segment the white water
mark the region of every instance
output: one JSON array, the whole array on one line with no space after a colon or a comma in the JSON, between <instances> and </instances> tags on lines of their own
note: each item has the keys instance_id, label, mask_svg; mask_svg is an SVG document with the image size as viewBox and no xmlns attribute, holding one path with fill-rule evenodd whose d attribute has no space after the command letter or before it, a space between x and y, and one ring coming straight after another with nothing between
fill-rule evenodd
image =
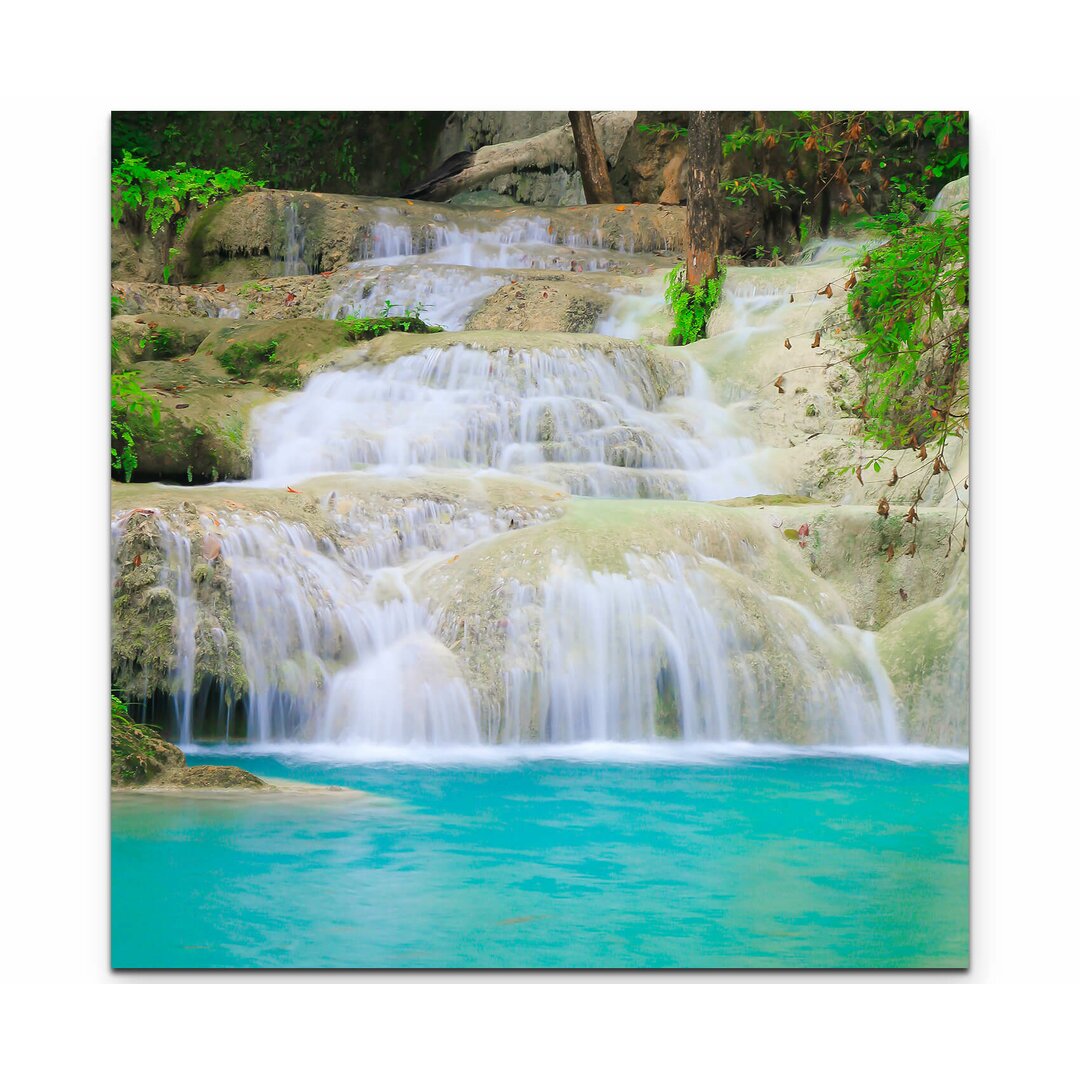
<instances>
[{"instance_id":1,"label":"white water","mask_svg":"<svg viewBox=\"0 0 1080 1080\"><path fill-rule=\"evenodd\" d=\"M350 266L354 276L334 292L321 313L330 319L346 316L369 317L384 313L387 300L392 304L391 315L419 308L424 321L448 330L461 330L489 295L514 280L516 270L547 270L591 272L611 270L626 262L645 266L657 263L656 259L627 258L633 251L603 249L603 236L597 228L570 229L559 233L548 219L512 217L497 225L462 230L458 225L432 221L416 232L410 224L396 224L386 219L375 223L361 245L360 260Z\"/></svg>"},{"instance_id":2,"label":"white water","mask_svg":"<svg viewBox=\"0 0 1080 1080\"><path fill-rule=\"evenodd\" d=\"M772 728L778 711L785 712L788 724L820 743L892 744L898 741L894 706L870 637L848 627L831 627L806 608L783 597L768 597L753 622L739 609L739 594L708 568L724 568L717 560L666 556L659 559L627 555L625 573L589 572L575 561L557 561L542 590L515 584L509 619L506 699L498 735L515 743L535 728L550 742L649 740L672 733L687 741L727 743L761 736ZM761 663L762 620L766 639L781 643L795 662L779 683Z\"/></svg>"},{"instance_id":3,"label":"white water","mask_svg":"<svg viewBox=\"0 0 1080 1080\"><path fill-rule=\"evenodd\" d=\"M690 753L771 752L778 729L816 747L897 747L901 741L891 689L872 642L828 602L817 608L778 594L705 553L650 557L628 549L617 568L590 571L572 551L553 552L540 579L513 572L481 586L507 598L496 641L460 630L452 595L423 599L417 575L437 559L445 563L530 523L516 509L424 495L378 498L350 495L345 477L309 527L266 513L203 514L200 528L218 539L231 584L231 623L248 684L244 693L247 740L253 745L332 746L354 755L479 753L492 744L605 747L676 740ZM551 484L572 495L641 499L721 499L770 491L759 448L742 433L727 396L687 354L656 356L630 341L661 308L658 288L639 295L617 294L600 327L614 340L488 348L464 341L422 345L389 363L328 372L254 415L255 477L262 486L295 486L315 475L360 472L383 483L505 475ZM460 326L479 302L520 268L580 263L584 269L607 269L607 252L580 250L589 236L554 237L542 219L514 219L498 230L465 231L434 222L417 241L409 227L383 223L373 228L357 278L332 298L324 314L376 314L386 302L425 306L425 319ZM180 739L189 743L199 727L193 710L199 619L189 534L163 517L164 586L176 601L175 701ZM734 353L774 327L786 293L726 297L732 314L719 349ZM295 221L285 251L289 266L302 261L303 237ZM494 663L497 700L477 680L477 661ZM209 627L214 648L227 649L225 628ZM476 640L497 651L488 658L470 654ZM766 658L784 658L775 672Z\"/></svg>"},{"instance_id":4,"label":"white water","mask_svg":"<svg viewBox=\"0 0 1080 1080\"><path fill-rule=\"evenodd\" d=\"M426 468L496 469L562 484L575 494L622 497L671 495L713 499L752 494L763 489L753 467L754 444L740 435L729 411L714 403L708 377L690 361L677 363L670 372L674 389L663 395L655 384L645 352L627 343L605 352L595 347L485 350L462 344L430 346L385 365L319 374L300 393L264 409L257 418L254 475L258 480L291 482L300 476L365 467L386 475L414 474Z\"/></svg>"}]
</instances>

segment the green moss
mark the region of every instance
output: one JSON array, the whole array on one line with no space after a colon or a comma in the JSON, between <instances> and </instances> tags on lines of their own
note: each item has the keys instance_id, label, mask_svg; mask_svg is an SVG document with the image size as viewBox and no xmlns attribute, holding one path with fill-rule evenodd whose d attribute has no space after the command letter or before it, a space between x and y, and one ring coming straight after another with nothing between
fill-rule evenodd
<instances>
[{"instance_id":1,"label":"green moss","mask_svg":"<svg viewBox=\"0 0 1080 1080\"><path fill-rule=\"evenodd\" d=\"M256 342L252 341L236 342L228 346L218 357L222 365L230 374L245 377L255 374L265 366L274 363L279 343L277 339L272 339L266 342Z\"/></svg>"}]
</instances>

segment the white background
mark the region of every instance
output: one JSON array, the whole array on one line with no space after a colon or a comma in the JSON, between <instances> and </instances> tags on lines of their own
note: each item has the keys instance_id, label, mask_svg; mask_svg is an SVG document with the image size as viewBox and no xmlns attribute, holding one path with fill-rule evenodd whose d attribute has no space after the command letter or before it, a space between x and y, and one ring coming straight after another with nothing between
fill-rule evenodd
<instances>
[{"instance_id":1,"label":"white background","mask_svg":"<svg viewBox=\"0 0 1080 1080\"><path fill-rule=\"evenodd\" d=\"M1065 1072L1076 974L1077 569L1077 289L1078 177L1075 17L1041 2L1011 8L1007 24L939 2L890 5L660 5L644 8L558 4L245 5L22 7L6 13L0 220L2 291L4 742L3 974L14 990L3 1010L4 1060L18 1077L104 1070L157 1077L297 1074L651 1076L943 1076L982 1067L1037 1077ZM972 110L974 396L972 862L973 963L970 973L588 974L111 974L108 969L108 816L107 347L109 110L582 108L966 108Z\"/></svg>"}]
</instances>

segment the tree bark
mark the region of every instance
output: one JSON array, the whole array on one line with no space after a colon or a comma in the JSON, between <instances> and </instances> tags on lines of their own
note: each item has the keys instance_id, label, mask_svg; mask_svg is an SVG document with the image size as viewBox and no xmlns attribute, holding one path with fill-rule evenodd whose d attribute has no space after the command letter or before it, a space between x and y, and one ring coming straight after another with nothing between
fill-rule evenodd
<instances>
[{"instance_id":1,"label":"tree bark","mask_svg":"<svg viewBox=\"0 0 1080 1080\"><path fill-rule=\"evenodd\" d=\"M722 208L720 187L722 158L723 112L696 111L691 113L688 132L687 210L688 238L686 265L686 282L689 287L694 287L717 275L717 259L723 250L726 230Z\"/></svg>"},{"instance_id":2,"label":"tree bark","mask_svg":"<svg viewBox=\"0 0 1080 1080\"><path fill-rule=\"evenodd\" d=\"M587 203L614 203L614 195L605 157L596 136L591 112L569 111L569 115L575 146L577 163L582 179L583 189Z\"/></svg>"}]
</instances>

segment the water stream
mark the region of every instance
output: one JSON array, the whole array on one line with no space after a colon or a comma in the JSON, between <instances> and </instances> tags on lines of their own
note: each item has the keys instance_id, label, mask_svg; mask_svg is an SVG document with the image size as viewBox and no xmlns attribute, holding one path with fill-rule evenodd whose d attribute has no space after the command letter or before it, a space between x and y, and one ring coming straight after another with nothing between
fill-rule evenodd
<instances>
[{"instance_id":1,"label":"water stream","mask_svg":"<svg viewBox=\"0 0 1080 1080\"><path fill-rule=\"evenodd\" d=\"M322 515L312 527L269 513L202 514L198 530L215 538L230 584L231 625L211 632L236 634L245 676L242 725L232 711L214 735L266 747L291 742L415 748L496 744L658 741L891 745L901 741L894 696L869 634L858 631L836 596L751 534L717 539L671 516L671 507L779 490L765 454L740 423L737 389L712 379L690 353L650 349L635 340L662 309L656 274L639 293L612 287L601 335L483 339L416 337L385 364L364 362L314 376L300 391L261 408L254 416L254 479L249 487L316 487ZM554 236L540 218L509 221L499 229L464 230L435 222L418 240L409 228L384 221L373 228L353 283L334 294L326 317L423 304L430 319L455 329L518 268L607 271L613 258L592 235ZM160 584L176 598L175 735L186 744L200 737L196 700L196 608L189 525L164 512L159 519L167 565ZM728 327L714 349L734 355L760 333L776 333L786 290L729 294ZM588 512L605 513L603 499L638 504L633 534L587 523ZM291 206L285 258L289 274L303 270L303 231ZM495 479L520 497L495 500L473 496ZM681 539L678 552L648 538L672 527ZM551 499L551 513L537 511L537 499Z\"/></svg>"}]
</instances>

